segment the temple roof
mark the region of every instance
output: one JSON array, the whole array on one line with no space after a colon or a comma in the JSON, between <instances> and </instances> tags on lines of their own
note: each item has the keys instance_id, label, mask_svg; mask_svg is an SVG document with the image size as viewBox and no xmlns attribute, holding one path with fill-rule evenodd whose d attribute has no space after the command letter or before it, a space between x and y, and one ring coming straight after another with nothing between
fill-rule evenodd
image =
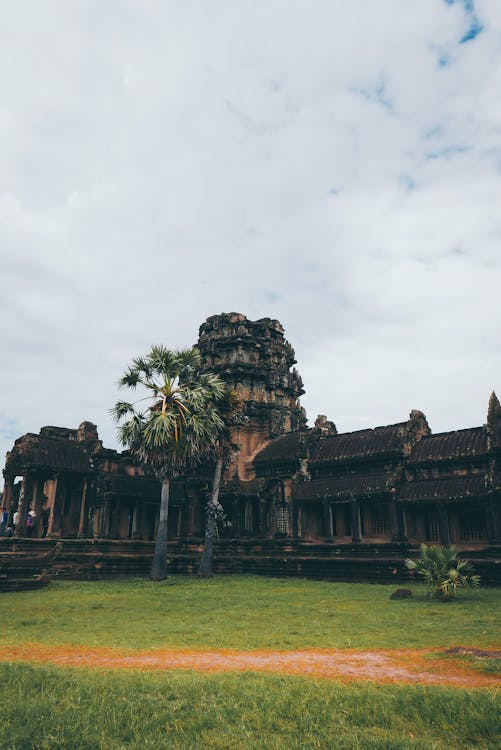
<instances>
[{"instance_id":1,"label":"temple roof","mask_svg":"<svg viewBox=\"0 0 501 750\"><path fill-rule=\"evenodd\" d=\"M378 457L389 454L402 455L407 437L408 422L345 433L323 436L319 436L317 431L311 430L294 432L279 437L272 441L258 453L254 460L255 464L282 462L289 462L308 455L311 464L341 462Z\"/></svg>"},{"instance_id":2,"label":"temple roof","mask_svg":"<svg viewBox=\"0 0 501 750\"><path fill-rule=\"evenodd\" d=\"M66 439L60 439L56 437L45 437L29 433L16 440L13 449L7 455L5 470L7 474L21 474L27 469L87 473L92 471L93 467L89 456L79 443Z\"/></svg>"},{"instance_id":3,"label":"temple roof","mask_svg":"<svg viewBox=\"0 0 501 750\"><path fill-rule=\"evenodd\" d=\"M414 464L441 461L447 461L458 458L472 458L485 454L487 450L487 434L483 427L477 427L432 435L424 438L414 445L409 458L409 462Z\"/></svg>"},{"instance_id":4,"label":"temple roof","mask_svg":"<svg viewBox=\"0 0 501 750\"><path fill-rule=\"evenodd\" d=\"M367 459L372 457L390 454L399 454L403 452L405 439L407 435L407 422L391 425L328 436L319 440L317 445L311 452L311 462L340 462L361 459Z\"/></svg>"},{"instance_id":5,"label":"temple roof","mask_svg":"<svg viewBox=\"0 0 501 750\"><path fill-rule=\"evenodd\" d=\"M486 485L485 478L482 474L477 476L459 477L411 482L404 484L399 492L398 499L404 502L421 502L441 500L464 500L475 497L484 496L488 493Z\"/></svg>"},{"instance_id":6,"label":"temple roof","mask_svg":"<svg viewBox=\"0 0 501 750\"><path fill-rule=\"evenodd\" d=\"M301 501L310 500L317 500L333 498L350 500L355 497L359 498L365 496L377 495L388 492L391 484L391 476L386 472L382 472L362 474L357 473L302 482L296 486L293 492L293 498Z\"/></svg>"},{"instance_id":7,"label":"temple roof","mask_svg":"<svg viewBox=\"0 0 501 750\"><path fill-rule=\"evenodd\" d=\"M254 464L293 461L297 459L299 454L299 447L304 440L306 435L310 435L311 431L296 431L284 435L274 439L258 453L254 459Z\"/></svg>"}]
</instances>

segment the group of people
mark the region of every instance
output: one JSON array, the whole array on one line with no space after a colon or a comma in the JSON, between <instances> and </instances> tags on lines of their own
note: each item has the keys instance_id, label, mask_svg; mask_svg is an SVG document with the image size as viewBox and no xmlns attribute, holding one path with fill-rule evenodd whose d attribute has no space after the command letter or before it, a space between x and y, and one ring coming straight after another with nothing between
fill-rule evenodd
<instances>
[{"instance_id":1,"label":"group of people","mask_svg":"<svg viewBox=\"0 0 501 750\"><path fill-rule=\"evenodd\" d=\"M13 513L11 518L8 510L2 505L0 508L0 536L5 536L9 537L13 535L15 528L18 523L19 515L19 508ZM34 536L37 522L37 515L34 509L29 509L26 520L27 537ZM44 510L41 515L42 529L42 537L47 536L49 514L48 510Z\"/></svg>"}]
</instances>

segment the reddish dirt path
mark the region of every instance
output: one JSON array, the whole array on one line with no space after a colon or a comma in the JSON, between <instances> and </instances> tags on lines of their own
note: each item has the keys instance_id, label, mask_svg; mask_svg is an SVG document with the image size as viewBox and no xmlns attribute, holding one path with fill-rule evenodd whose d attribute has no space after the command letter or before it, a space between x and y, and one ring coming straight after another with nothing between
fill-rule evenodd
<instances>
[{"instance_id":1,"label":"reddish dirt path","mask_svg":"<svg viewBox=\"0 0 501 750\"><path fill-rule=\"evenodd\" d=\"M299 675L344 680L371 680L381 683L439 684L454 687L501 687L501 678L473 670L468 664L450 656L445 657L430 649L422 650L388 650L366 651L326 649L316 650L310 649L298 651L244 651L222 650L200 651L178 650L126 651L109 648L93 648L77 646L46 646L39 644L25 644L18 648L4 649L0 655L2 661L46 662L61 666L76 666L112 669L165 670L181 669L208 672L250 671ZM491 656L499 656L501 652L493 652Z\"/></svg>"}]
</instances>

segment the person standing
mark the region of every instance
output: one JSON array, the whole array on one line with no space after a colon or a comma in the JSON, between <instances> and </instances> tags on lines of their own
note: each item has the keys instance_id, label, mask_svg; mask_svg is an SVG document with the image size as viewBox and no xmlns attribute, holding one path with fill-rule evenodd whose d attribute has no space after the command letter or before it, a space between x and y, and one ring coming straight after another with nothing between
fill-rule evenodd
<instances>
[{"instance_id":1,"label":"person standing","mask_svg":"<svg viewBox=\"0 0 501 750\"><path fill-rule=\"evenodd\" d=\"M9 514L5 507L4 505L0 506L0 536L3 536L7 525Z\"/></svg>"}]
</instances>

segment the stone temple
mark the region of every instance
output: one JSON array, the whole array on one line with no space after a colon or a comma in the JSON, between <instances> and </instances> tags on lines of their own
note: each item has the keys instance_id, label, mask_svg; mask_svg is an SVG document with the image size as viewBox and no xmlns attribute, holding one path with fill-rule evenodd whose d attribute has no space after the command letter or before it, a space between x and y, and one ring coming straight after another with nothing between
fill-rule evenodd
<instances>
[{"instance_id":1,"label":"stone temple","mask_svg":"<svg viewBox=\"0 0 501 750\"><path fill-rule=\"evenodd\" d=\"M404 575L401 561L422 543L453 543L465 549L487 580L498 580L501 534L501 405L493 392L489 400L485 425L432 435L424 413L414 410L400 423L340 434L333 423L321 414L309 429L299 399L305 390L295 366L294 352L279 321L265 318L253 322L237 312L212 316L201 325L198 342L205 368L216 373L240 393L245 407L239 426L233 428L233 442L240 448L226 472L221 489L221 501L230 523L215 548L215 570L384 580ZM127 453L104 448L95 425L84 421L77 429L43 426L38 434L29 433L19 438L5 459L3 503L12 516L19 509L13 538L0 538L1 546L17 544L39 548L56 538L62 541L67 560L99 559L102 572L141 572L149 563L159 512L160 484ZM180 571L195 571L203 540L206 506L213 468L201 466L198 472L173 483L169 519L171 568ZM35 512L31 528L26 523L30 509Z\"/></svg>"}]
</instances>

